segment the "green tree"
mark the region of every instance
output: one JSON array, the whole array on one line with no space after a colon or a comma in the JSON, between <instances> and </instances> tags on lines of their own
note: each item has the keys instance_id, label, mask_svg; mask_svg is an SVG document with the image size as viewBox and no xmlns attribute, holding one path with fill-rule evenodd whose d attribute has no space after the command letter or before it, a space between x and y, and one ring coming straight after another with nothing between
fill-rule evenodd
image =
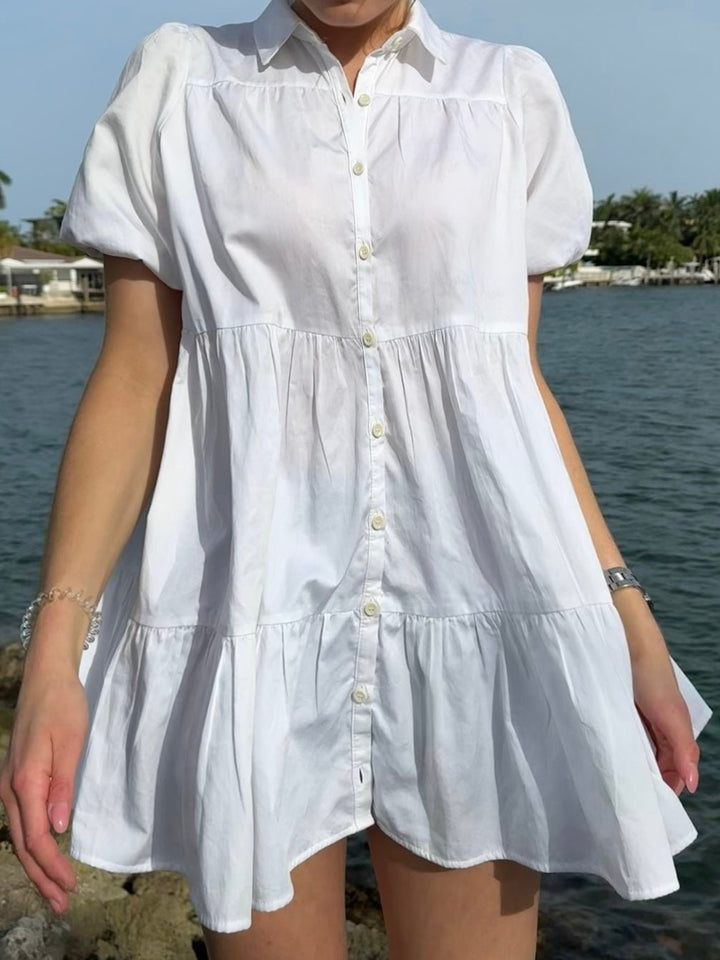
<instances>
[{"instance_id":1,"label":"green tree","mask_svg":"<svg viewBox=\"0 0 720 960\"><path fill-rule=\"evenodd\" d=\"M660 221L667 233L681 243L686 235L688 200L676 191L671 191L667 198L662 201L660 212Z\"/></svg>"},{"instance_id":2,"label":"green tree","mask_svg":"<svg viewBox=\"0 0 720 960\"><path fill-rule=\"evenodd\" d=\"M594 208L594 220L606 222L612 219L617 219L617 206L616 195L613 193L606 198L596 201Z\"/></svg>"},{"instance_id":3,"label":"green tree","mask_svg":"<svg viewBox=\"0 0 720 960\"><path fill-rule=\"evenodd\" d=\"M0 209L5 209L6 203L4 187L11 185L12 181L10 177L4 171L0 170Z\"/></svg>"},{"instance_id":4,"label":"green tree","mask_svg":"<svg viewBox=\"0 0 720 960\"><path fill-rule=\"evenodd\" d=\"M600 224L594 231L592 245L598 252L594 261L600 265L627 265L639 263L653 267L665 266L670 259L679 264L695 259L703 260L720 255L720 189L711 189L702 194L687 197L674 190L664 196L645 187L619 197L612 194L595 202L594 220ZM629 231L601 224L610 220L624 220L631 224Z\"/></svg>"},{"instance_id":5,"label":"green tree","mask_svg":"<svg viewBox=\"0 0 720 960\"><path fill-rule=\"evenodd\" d=\"M663 227L637 227L635 224L629 233L629 243L636 262L646 263L650 268L665 267L671 259L677 264L685 263L693 259L694 254L692 249L684 246Z\"/></svg>"},{"instance_id":6,"label":"green tree","mask_svg":"<svg viewBox=\"0 0 720 960\"><path fill-rule=\"evenodd\" d=\"M28 233L28 244L37 249L54 249L57 242L60 226L66 205L64 201L55 198L51 204L40 217L25 218L30 225Z\"/></svg>"},{"instance_id":7,"label":"green tree","mask_svg":"<svg viewBox=\"0 0 720 960\"><path fill-rule=\"evenodd\" d=\"M593 241L592 246L599 251L593 261L599 266L618 265L630 265L637 262L634 256L625 230L613 226L597 229L597 239Z\"/></svg>"},{"instance_id":8,"label":"green tree","mask_svg":"<svg viewBox=\"0 0 720 960\"><path fill-rule=\"evenodd\" d=\"M689 240L699 260L720 256L720 189L711 189L700 195L693 195L689 201Z\"/></svg>"},{"instance_id":9,"label":"green tree","mask_svg":"<svg viewBox=\"0 0 720 960\"><path fill-rule=\"evenodd\" d=\"M663 217L664 201L662 195L652 191L644 186L627 195L623 195L617 202L618 219L629 221L638 228L654 228L663 227Z\"/></svg>"},{"instance_id":10,"label":"green tree","mask_svg":"<svg viewBox=\"0 0 720 960\"><path fill-rule=\"evenodd\" d=\"M7 220L0 220L0 259L9 256L14 246L20 245L21 239L17 230Z\"/></svg>"}]
</instances>

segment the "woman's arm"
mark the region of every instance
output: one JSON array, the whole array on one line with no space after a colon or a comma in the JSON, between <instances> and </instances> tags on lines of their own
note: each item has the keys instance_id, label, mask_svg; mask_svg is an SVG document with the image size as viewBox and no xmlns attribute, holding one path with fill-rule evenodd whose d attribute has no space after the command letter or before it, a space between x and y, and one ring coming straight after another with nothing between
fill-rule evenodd
<instances>
[{"instance_id":1,"label":"woman's arm","mask_svg":"<svg viewBox=\"0 0 720 960\"><path fill-rule=\"evenodd\" d=\"M694 736L688 707L680 692L664 638L650 608L638 589L625 588L611 592L611 596L622 621L632 665L634 702L654 742L657 763L664 779L678 795L686 785L691 792L695 792L699 779L698 765L700 752ZM529 297L529 322L528 333L533 370L598 556L603 567L625 564L605 522L562 410L543 377L539 367L536 348L543 287L542 276L530 276L528 281Z\"/></svg>"},{"instance_id":2,"label":"woman's arm","mask_svg":"<svg viewBox=\"0 0 720 960\"><path fill-rule=\"evenodd\" d=\"M598 556L603 568L626 565L605 521L563 412L540 370L537 354L537 333L540 319L543 288L543 276L528 277L529 303L529 318L528 333L533 370L544 401L568 471L580 504ZM622 618L632 658L637 658L664 641L651 610L638 589L626 588L611 592L611 597Z\"/></svg>"},{"instance_id":3,"label":"woman's arm","mask_svg":"<svg viewBox=\"0 0 720 960\"><path fill-rule=\"evenodd\" d=\"M97 599L155 484L163 443L181 328L181 292L164 285L141 261L105 256L106 326L103 345L74 417L60 465L43 557L40 588L69 586ZM89 617L75 601L65 598L41 606L27 652L9 745L0 770L0 797L6 810L15 854L38 891L60 914L68 906L68 894L76 889L76 875L49 830L66 831L73 804L74 780L87 735L89 718L84 690L79 678L79 666Z\"/></svg>"},{"instance_id":4,"label":"woman's arm","mask_svg":"<svg viewBox=\"0 0 720 960\"><path fill-rule=\"evenodd\" d=\"M165 286L141 261L105 256L106 320L104 342L74 417L60 465L49 522L38 590L48 590L52 585L70 586L97 600L113 566L130 535L140 513L154 487L166 429L170 388L176 364L181 322L181 292ZM26 659L26 670L47 659L66 658L77 670L90 620L80 605L66 598L41 606Z\"/></svg>"}]
</instances>

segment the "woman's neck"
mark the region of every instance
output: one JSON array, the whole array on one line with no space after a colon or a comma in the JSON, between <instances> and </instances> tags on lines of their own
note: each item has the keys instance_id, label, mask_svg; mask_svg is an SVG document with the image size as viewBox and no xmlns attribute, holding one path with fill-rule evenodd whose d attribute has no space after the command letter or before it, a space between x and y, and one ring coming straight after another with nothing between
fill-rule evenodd
<instances>
[{"instance_id":1,"label":"woman's neck","mask_svg":"<svg viewBox=\"0 0 720 960\"><path fill-rule=\"evenodd\" d=\"M301 0L297 0L290 4L295 13L311 27L326 44L329 49L343 65L350 64L355 61L362 61L367 54L381 46L389 36L401 28L406 21L410 0L399 0L380 15L369 22L354 26L330 26L314 15Z\"/></svg>"}]
</instances>

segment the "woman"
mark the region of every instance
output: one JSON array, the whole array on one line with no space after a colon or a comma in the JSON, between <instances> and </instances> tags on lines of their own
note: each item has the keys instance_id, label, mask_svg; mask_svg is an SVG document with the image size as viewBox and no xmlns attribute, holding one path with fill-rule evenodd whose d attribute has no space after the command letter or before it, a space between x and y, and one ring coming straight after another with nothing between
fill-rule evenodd
<instances>
[{"instance_id":1,"label":"woman","mask_svg":"<svg viewBox=\"0 0 720 960\"><path fill-rule=\"evenodd\" d=\"M543 273L579 260L591 235L592 191L564 100L546 60L530 49L451 34L438 27L419 0L271 1L256 21L215 27L165 22L134 49L87 144L63 222L62 238L105 256L107 334L68 438L43 563L41 587L73 587L102 600L102 627L81 649L93 604L39 601L1 792L17 855L41 893L65 910L75 877L48 830L64 830L73 809L71 855L115 872L173 869L184 874L213 959L345 956L344 869L346 836L366 828L394 959L533 957L541 872L572 870L602 875L625 899L649 899L679 888L672 857L697 835L677 796L698 786L698 735L712 712L669 654L642 589L619 589L609 570L625 565L599 510L563 416L540 373L535 350Z\"/></svg>"}]
</instances>

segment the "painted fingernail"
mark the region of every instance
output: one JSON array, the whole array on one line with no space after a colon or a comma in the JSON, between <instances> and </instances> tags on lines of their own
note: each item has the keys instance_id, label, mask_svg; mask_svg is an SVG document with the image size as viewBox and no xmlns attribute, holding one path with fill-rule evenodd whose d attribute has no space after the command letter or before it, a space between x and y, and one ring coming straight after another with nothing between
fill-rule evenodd
<instances>
[{"instance_id":1,"label":"painted fingernail","mask_svg":"<svg viewBox=\"0 0 720 960\"><path fill-rule=\"evenodd\" d=\"M689 772L687 783L688 788L692 794L695 792L697 788L699 779L698 769L696 765L692 765Z\"/></svg>"},{"instance_id":2,"label":"painted fingernail","mask_svg":"<svg viewBox=\"0 0 720 960\"><path fill-rule=\"evenodd\" d=\"M49 805L49 816L54 828L57 832L61 832L65 830L68 820L68 816L67 803L62 802Z\"/></svg>"},{"instance_id":3,"label":"painted fingernail","mask_svg":"<svg viewBox=\"0 0 720 960\"><path fill-rule=\"evenodd\" d=\"M52 908L56 913L60 913L61 911L61 906L59 902L53 899L50 899L50 903Z\"/></svg>"}]
</instances>

